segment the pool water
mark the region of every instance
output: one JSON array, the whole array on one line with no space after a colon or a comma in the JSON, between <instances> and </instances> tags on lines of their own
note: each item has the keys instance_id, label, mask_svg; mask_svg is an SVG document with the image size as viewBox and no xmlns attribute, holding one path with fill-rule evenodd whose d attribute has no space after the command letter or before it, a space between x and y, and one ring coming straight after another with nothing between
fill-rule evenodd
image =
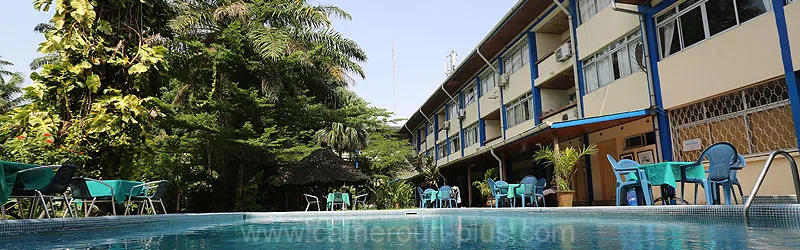
<instances>
[{"instance_id":1,"label":"pool water","mask_svg":"<svg viewBox=\"0 0 800 250\"><path fill-rule=\"evenodd\" d=\"M100 230L96 232L12 237L0 240L0 248L135 249L227 249L236 250L259 249L385 249L485 249L489 248L516 249L524 248L571 249L647 249L658 248L787 249L800 247L800 232L797 228L775 227L746 227L738 220L713 219L705 220L700 218L682 221L661 221L649 219L548 216L499 216L495 214L488 216L476 215L434 214L430 215L386 216L354 216L343 218L282 220L249 218L243 222L223 225L166 225L156 230Z\"/></svg>"}]
</instances>

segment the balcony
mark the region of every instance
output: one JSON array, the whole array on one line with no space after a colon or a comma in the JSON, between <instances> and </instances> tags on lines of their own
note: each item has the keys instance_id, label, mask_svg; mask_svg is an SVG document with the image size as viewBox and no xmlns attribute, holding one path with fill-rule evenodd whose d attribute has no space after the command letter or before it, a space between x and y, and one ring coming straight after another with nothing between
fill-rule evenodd
<instances>
[{"instance_id":1,"label":"balcony","mask_svg":"<svg viewBox=\"0 0 800 250\"><path fill-rule=\"evenodd\" d=\"M535 80L535 86L539 88L563 88L567 86L553 86L567 83L568 86L570 82L574 85L574 74L572 68L574 59L571 58L563 61L557 61L554 53L550 53L547 57L538 61L537 63L539 71L539 76Z\"/></svg>"},{"instance_id":2,"label":"balcony","mask_svg":"<svg viewBox=\"0 0 800 250\"><path fill-rule=\"evenodd\" d=\"M557 109L544 112L540 118L542 121L551 123L569 120L578 119L579 117L576 102L572 102L567 105L563 107Z\"/></svg>"}]
</instances>

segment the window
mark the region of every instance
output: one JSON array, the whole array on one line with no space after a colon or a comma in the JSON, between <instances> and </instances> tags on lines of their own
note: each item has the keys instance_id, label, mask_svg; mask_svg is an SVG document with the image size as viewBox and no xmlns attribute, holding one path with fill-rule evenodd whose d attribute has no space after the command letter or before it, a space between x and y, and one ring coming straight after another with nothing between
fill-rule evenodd
<instances>
[{"instance_id":1,"label":"window","mask_svg":"<svg viewBox=\"0 0 800 250\"><path fill-rule=\"evenodd\" d=\"M446 117L447 120L451 119L453 117L457 117L458 106L454 103L451 103L447 105L447 107L448 111Z\"/></svg>"},{"instance_id":2,"label":"window","mask_svg":"<svg viewBox=\"0 0 800 250\"><path fill-rule=\"evenodd\" d=\"M476 95L475 86L474 88L475 83L473 81L471 84L470 82L470 87L467 88L462 92L464 96L465 103L464 107L466 107L475 102L477 97Z\"/></svg>"},{"instance_id":3,"label":"window","mask_svg":"<svg viewBox=\"0 0 800 250\"><path fill-rule=\"evenodd\" d=\"M589 57L583 61L583 68L586 93L596 90L630 74L641 71L644 66L643 55L643 42L639 30L613 43L606 47L600 50L595 54Z\"/></svg>"},{"instance_id":4,"label":"window","mask_svg":"<svg viewBox=\"0 0 800 250\"><path fill-rule=\"evenodd\" d=\"M478 123L474 123L476 124L471 125L466 128L465 127L464 135L465 147L468 147L478 142Z\"/></svg>"},{"instance_id":5,"label":"window","mask_svg":"<svg viewBox=\"0 0 800 250\"><path fill-rule=\"evenodd\" d=\"M527 94L511 102L506 110L506 120L509 128L510 128L531 119L533 115L532 110L531 93L527 93Z\"/></svg>"},{"instance_id":6,"label":"window","mask_svg":"<svg viewBox=\"0 0 800 250\"><path fill-rule=\"evenodd\" d=\"M428 127L427 128L427 135L430 135L435 132L435 128L433 123L427 123Z\"/></svg>"},{"instance_id":7,"label":"window","mask_svg":"<svg viewBox=\"0 0 800 250\"><path fill-rule=\"evenodd\" d=\"M612 0L578 0L579 12L580 19L579 20L581 24L586 22L592 17L601 11L606 7L610 5Z\"/></svg>"},{"instance_id":8,"label":"window","mask_svg":"<svg viewBox=\"0 0 800 250\"><path fill-rule=\"evenodd\" d=\"M784 78L771 81L728 93L690 105L674 109L668 111L675 159L681 161L692 161L697 159L702 151L694 148L683 146L692 141L699 141L702 149L716 142L728 142L734 145L742 155L754 155L765 154L778 149L789 150L797 150L796 135L793 128L795 122L792 117L789 101L789 91Z\"/></svg>"},{"instance_id":9,"label":"window","mask_svg":"<svg viewBox=\"0 0 800 250\"><path fill-rule=\"evenodd\" d=\"M459 137L457 136L450 138L450 154L453 154L459 151L460 151L460 146L461 148Z\"/></svg>"},{"instance_id":10,"label":"window","mask_svg":"<svg viewBox=\"0 0 800 250\"><path fill-rule=\"evenodd\" d=\"M447 152L446 141L443 141L437 144L438 153L437 158L438 159L445 158L448 154Z\"/></svg>"},{"instance_id":11,"label":"window","mask_svg":"<svg viewBox=\"0 0 800 250\"><path fill-rule=\"evenodd\" d=\"M486 69L480 77L481 89L481 94L482 96L487 94L488 92L496 87L496 77L497 75L493 69Z\"/></svg>"},{"instance_id":12,"label":"window","mask_svg":"<svg viewBox=\"0 0 800 250\"><path fill-rule=\"evenodd\" d=\"M687 0L668 11L656 17L659 45L659 53L663 59L681 50L691 46L763 14L772 9L771 0Z\"/></svg>"},{"instance_id":13,"label":"window","mask_svg":"<svg viewBox=\"0 0 800 250\"><path fill-rule=\"evenodd\" d=\"M528 64L529 59L528 44L523 42L522 44L518 45L511 49L505 54L503 58L504 68L504 75L510 75L516 72L523 67Z\"/></svg>"}]
</instances>

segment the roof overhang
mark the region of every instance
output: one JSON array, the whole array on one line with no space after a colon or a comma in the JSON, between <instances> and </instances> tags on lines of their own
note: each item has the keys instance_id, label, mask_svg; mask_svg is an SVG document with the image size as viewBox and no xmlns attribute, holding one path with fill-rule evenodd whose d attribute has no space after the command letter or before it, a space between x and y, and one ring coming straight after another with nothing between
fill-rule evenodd
<instances>
[{"instance_id":1,"label":"roof overhang","mask_svg":"<svg viewBox=\"0 0 800 250\"><path fill-rule=\"evenodd\" d=\"M520 33L524 32L548 6L553 4L552 0L519 0L514 6L495 26L459 65L456 69L442 84L421 106L417 112L410 116L405 125L410 129L418 127L420 123L424 122L425 118L418 113L423 111L427 117L436 112L442 103L446 103L449 98L445 91L451 95L458 91L463 85L471 81L473 76L486 66L486 62L479 56L477 52L491 60L505 50L510 43L519 37Z\"/></svg>"}]
</instances>

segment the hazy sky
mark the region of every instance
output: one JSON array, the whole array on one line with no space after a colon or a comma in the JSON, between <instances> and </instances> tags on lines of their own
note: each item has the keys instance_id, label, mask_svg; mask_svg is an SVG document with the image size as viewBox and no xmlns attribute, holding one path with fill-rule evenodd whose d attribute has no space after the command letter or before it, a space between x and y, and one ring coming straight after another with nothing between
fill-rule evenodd
<instances>
[{"instance_id":1,"label":"hazy sky","mask_svg":"<svg viewBox=\"0 0 800 250\"><path fill-rule=\"evenodd\" d=\"M358 94L376 106L396 111L398 117L407 117L413 114L416 110L444 80L445 56L452 50L456 51L461 59L468 54L513 5L517 0L398 0L394 1L378 0L315 0L311 2L337 5L350 13L354 19L350 21L336 20L333 27L356 41L367 53L369 60L363 64L367 75L366 79L357 79L357 83L353 88ZM36 50L44 36L32 31L35 24L50 20L51 14L38 12L33 9L31 1L14 0L4 2L4 10L0 17L0 53L3 58L16 64L13 69L30 76L29 62L40 54ZM394 41L395 67L397 85L395 98L392 82L392 41Z\"/></svg>"}]
</instances>

